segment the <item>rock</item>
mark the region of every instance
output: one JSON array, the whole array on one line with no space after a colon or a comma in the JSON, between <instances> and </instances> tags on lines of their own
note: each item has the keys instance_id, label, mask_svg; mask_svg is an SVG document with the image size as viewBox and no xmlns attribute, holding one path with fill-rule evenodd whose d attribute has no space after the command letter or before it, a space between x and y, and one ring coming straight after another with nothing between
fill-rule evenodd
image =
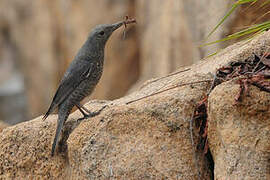
<instances>
[{"instance_id":1,"label":"rock","mask_svg":"<svg viewBox=\"0 0 270 180\"><path fill-rule=\"evenodd\" d=\"M72 178L80 176L84 179L104 179L108 178L119 179L148 179L146 178L154 179L158 178L165 179L196 179L198 176L198 170L200 170L203 179L210 179L210 172L207 168L206 158L197 162L193 158L195 153L192 148L190 133L189 122L192 114L193 106L192 102L201 96L205 88L197 86L180 89L176 89L141 102L135 102L129 105L124 104L131 98L125 98L113 103L112 107L105 111L104 115L82 123L73 131L68 140L68 156L70 161L72 172ZM188 90L197 95L184 96ZM199 169L195 169L197 164L199 164ZM78 140L78 136L84 137Z\"/></svg>"},{"instance_id":2,"label":"rock","mask_svg":"<svg viewBox=\"0 0 270 180\"><path fill-rule=\"evenodd\" d=\"M1 121L0 122L0 131L1 133L3 129L9 126L9 125Z\"/></svg>"},{"instance_id":3,"label":"rock","mask_svg":"<svg viewBox=\"0 0 270 180\"><path fill-rule=\"evenodd\" d=\"M235 98L239 92L239 85L234 81L230 81L217 86L210 94L208 107L209 123L208 134L210 147L215 163L215 179L269 179L270 177L269 165L270 149L269 143L270 139L269 132L270 134L270 94L260 90L256 87L250 85L248 92L248 96L245 96L242 101L236 104L235 102Z\"/></svg>"},{"instance_id":4,"label":"rock","mask_svg":"<svg viewBox=\"0 0 270 180\"><path fill-rule=\"evenodd\" d=\"M0 137L1 141L0 164L1 164L0 171L0 179L12 179L16 178L31 179L39 178L44 179L49 179L62 178L66 176L66 160L60 157L50 158L49 153L51 139L54 135L54 127L52 121L42 121L40 118L26 122L18 124L4 129L1 133Z\"/></svg>"},{"instance_id":5,"label":"rock","mask_svg":"<svg viewBox=\"0 0 270 180\"><path fill-rule=\"evenodd\" d=\"M6 128L0 134L0 179L15 178L76 179L161 179L212 179L214 172L212 168L215 162L216 177L223 179L232 179L225 174L220 174L221 169L219 156L224 157L225 153L220 153L221 146L214 132L218 129L214 125L217 119L229 113L218 111L220 115L215 115L212 106L216 105L217 110L223 109L236 114L229 117L239 117L239 113L234 109L227 109L215 103L214 96L218 99L228 97L227 108L231 107L230 103L233 96L227 96L235 93L235 88L228 83L221 84L215 88L211 95L208 108L210 129L210 134L208 139L210 143L210 153L213 147L213 161L204 155L202 149L197 148L200 143L200 138L196 124L192 119L196 104L204 98L210 87L212 79L211 73L233 61L241 61L250 57L255 53L260 54L266 51L270 42L270 32L265 32L250 42L239 43L229 47L216 55L187 68L179 69L179 73L175 73L167 76L147 81L140 89L128 96L112 101L103 102L93 101L85 106L92 111L96 111L104 105L109 105L99 115L81 122L76 121L82 115L77 111L70 116L64 127L61 139L57 147L57 151L55 157L50 157L50 150L56 127L57 116L51 116L44 122L40 117L30 121ZM250 142L247 136L238 146L243 145L243 150L253 151L249 147L256 145L258 149L252 154L247 153L240 156L233 156L240 152L232 148L232 156L226 156L231 162L257 162L249 165L254 169L259 168L258 172L265 172L264 161L268 154L266 139L269 133L266 126L260 133L266 136L264 140L256 142ZM257 132L255 127L261 127L268 121L258 119L256 107L260 110L269 111L269 105L266 98L267 93L259 92L251 87L251 97L258 97L257 101L249 98L245 101L247 105L254 101L254 106L245 106L244 112L249 113L249 121L243 122L253 133ZM225 159L223 171L231 168ZM256 153L265 155L256 157ZM241 127L244 133L246 127ZM222 94L223 87L226 93ZM249 157L254 160L245 160ZM254 120L261 121L261 126L258 122ZM146 98L142 97L153 94ZM180 71L186 69L185 73ZM224 87L228 85L233 88ZM246 166L241 164L241 168Z\"/></svg>"}]
</instances>

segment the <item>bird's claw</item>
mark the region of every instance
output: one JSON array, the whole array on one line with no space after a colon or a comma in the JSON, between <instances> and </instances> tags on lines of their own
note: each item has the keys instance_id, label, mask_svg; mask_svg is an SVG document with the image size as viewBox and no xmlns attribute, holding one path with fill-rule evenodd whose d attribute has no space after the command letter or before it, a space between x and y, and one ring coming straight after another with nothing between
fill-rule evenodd
<instances>
[{"instance_id":1,"label":"bird's claw","mask_svg":"<svg viewBox=\"0 0 270 180\"><path fill-rule=\"evenodd\" d=\"M88 114L84 114L84 117L77 119L77 123L79 123L83 120L93 117L99 115L104 108L108 107L108 105L104 105L102 108L95 112L89 112Z\"/></svg>"}]
</instances>

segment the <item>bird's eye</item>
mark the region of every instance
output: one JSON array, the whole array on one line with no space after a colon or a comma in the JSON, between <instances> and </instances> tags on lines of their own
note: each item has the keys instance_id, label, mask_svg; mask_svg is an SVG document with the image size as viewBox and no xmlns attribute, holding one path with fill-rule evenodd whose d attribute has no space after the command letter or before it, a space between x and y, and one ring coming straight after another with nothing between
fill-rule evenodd
<instances>
[{"instance_id":1,"label":"bird's eye","mask_svg":"<svg viewBox=\"0 0 270 180\"><path fill-rule=\"evenodd\" d=\"M103 31L102 31L98 33L100 34L98 35L102 36L106 33Z\"/></svg>"}]
</instances>

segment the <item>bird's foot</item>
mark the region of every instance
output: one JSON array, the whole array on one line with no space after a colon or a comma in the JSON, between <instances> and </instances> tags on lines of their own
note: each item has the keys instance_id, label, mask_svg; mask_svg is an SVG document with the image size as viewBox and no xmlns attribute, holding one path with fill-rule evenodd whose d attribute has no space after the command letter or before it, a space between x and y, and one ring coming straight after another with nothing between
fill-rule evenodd
<instances>
[{"instance_id":1,"label":"bird's foot","mask_svg":"<svg viewBox=\"0 0 270 180\"><path fill-rule=\"evenodd\" d=\"M95 112L92 112L85 108L86 107L81 106L83 110L84 110L89 114L87 114L83 111L79 109L80 111L83 115L83 117L78 119L77 122L79 123L83 120L93 117L99 115L102 111L104 109L109 105L104 105L102 108Z\"/></svg>"},{"instance_id":2,"label":"bird's foot","mask_svg":"<svg viewBox=\"0 0 270 180\"><path fill-rule=\"evenodd\" d=\"M89 117L85 116L84 117L77 119L77 123L79 123L83 120L87 119Z\"/></svg>"}]
</instances>

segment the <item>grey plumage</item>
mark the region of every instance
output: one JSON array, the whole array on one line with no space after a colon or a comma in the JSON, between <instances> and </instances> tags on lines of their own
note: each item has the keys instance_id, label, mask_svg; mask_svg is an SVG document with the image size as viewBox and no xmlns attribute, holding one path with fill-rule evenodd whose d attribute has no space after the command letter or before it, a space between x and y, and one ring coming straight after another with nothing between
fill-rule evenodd
<instances>
[{"instance_id":1,"label":"grey plumage","mask_svg":"<svg viewBox=\"0 0 270 180\"><path fill-rule=\"evenodd\" d=\"M91 94L101 77L103 69L104 55L104 51L105 45L112 32L127 22L124 21L113 24L105 25L99 25L95 27L88 37L86 41L77 54L65 73L62 79L54 97L50 106L47 112L42 119L46 119L57 107L58 109L58 119L56 132L52 147L51 154L53 157L58 140L61 130L73 107L76 106L79 108L79 103L87 96Z\"/></svg>"}]
</instances>

